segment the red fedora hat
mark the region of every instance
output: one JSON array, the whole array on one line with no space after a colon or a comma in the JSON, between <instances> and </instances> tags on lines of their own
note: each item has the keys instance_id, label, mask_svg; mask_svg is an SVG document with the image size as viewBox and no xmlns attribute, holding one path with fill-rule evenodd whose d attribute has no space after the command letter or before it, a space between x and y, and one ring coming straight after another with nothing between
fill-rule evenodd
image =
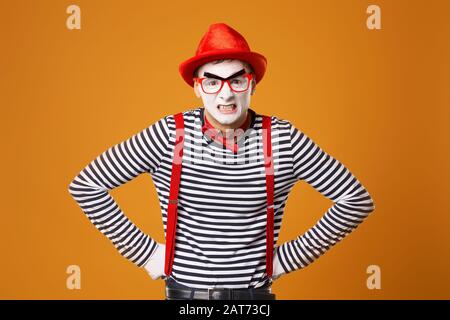
<instances>
[{"instance_id":1,"label":"red fedora hat","mask_svg":"<svg viewBox=\"0 0 450 320\"><path fill-rule=\"evenodd\" d=\"M216 60L223 59L237 59L249 63L254 71L257 84L263 77L266 69L267 61L263 55L251 51L247 42L243 36L235 30L224 23L216 23L211 25L208 30L202 38L198 46L195 56L181 63L179 69L182 77L190 86L194 86L193 77L194 71L203 64Z\"/></svg>"}]
</instances>

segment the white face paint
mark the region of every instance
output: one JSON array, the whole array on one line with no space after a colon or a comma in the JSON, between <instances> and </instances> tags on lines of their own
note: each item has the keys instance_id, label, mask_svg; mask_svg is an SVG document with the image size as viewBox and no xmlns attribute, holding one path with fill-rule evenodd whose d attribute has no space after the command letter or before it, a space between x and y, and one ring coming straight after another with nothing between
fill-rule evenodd
<instances>
[{"instance_id":1,"label":"white face paint","mask_svg":"<svg viewBox=\"0 0 450 320\"><path fill-rule=\"evenodd\" d=\"M231 89L226 82L217 94L208 94L203 91L198 83L196 91L197 96L201 97L206 110L216 121L222 125L231 126L238 123L247 116L247 111L249 107L254 82L252 81L247 91L238 93L231 90ZM198 77L200 78L204 77L204 73L207 72L218 76L222 78L226 78L244 69L247 73L251 72L245 63L239 60L226 60L215 65L213 62L205 64L198 69ZM225 109L220 107L222 105L233 105L230 111L229 107Z\"/></svg>"}]
</instances>

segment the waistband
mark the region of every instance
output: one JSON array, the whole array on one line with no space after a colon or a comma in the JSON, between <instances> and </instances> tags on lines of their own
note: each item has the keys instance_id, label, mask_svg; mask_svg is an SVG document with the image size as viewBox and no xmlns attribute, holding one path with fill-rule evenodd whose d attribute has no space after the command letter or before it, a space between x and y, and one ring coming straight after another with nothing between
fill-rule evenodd
<instances>
[{"instance_id":1,"label":"waistband","mask_svg":"<svg viewBox=\"0 0 450 320\"><path fill-rule=\"evenodd\" d=\"M203 289L191 288L178 283L169 277L166 281L166 289L165 291L167 300L275 300L275 294L272 293L270 283L263 287L259 288L232 289L230 288L217 288Z\"/></svg>"}]
</instances>

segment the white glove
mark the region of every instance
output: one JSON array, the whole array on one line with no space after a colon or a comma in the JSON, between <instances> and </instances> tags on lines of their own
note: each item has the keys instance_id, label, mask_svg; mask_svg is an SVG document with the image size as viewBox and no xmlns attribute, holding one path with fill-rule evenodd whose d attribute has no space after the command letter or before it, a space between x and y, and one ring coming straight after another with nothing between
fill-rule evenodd
<instances>
[{"instance_id":1,"label":"white glove","mask_svg":"<svg viewBox=\"0 0 450 320\"><path fill-rule=\"evenodd\" d=\"M166 277L164 270L165 264L165 244L159 244L158 242L156 249L150 257L150 259L145 263L144 267L147 272L151 277L154 281L160 278L165 279Z\"/></svg>"},{"instance_id":2,"label":"white glove","mask_svg":"<svg viewBox=\"0 0 450 320\"><path fill-rule=\"evenodd\" d=\"M285 272L278 258L277 252L278 248L277 247L274 251L273 264L273 274L271 278L273 280L275 280L282 276Z\"/></svg>"}]
</instances>

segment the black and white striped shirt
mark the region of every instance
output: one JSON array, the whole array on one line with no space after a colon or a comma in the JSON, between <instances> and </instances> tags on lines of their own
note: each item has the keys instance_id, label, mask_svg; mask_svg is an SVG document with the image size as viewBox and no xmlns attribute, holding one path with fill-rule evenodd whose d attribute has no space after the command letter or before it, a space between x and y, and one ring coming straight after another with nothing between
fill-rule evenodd
<instances>
[{"instance_id":1,"label":"black and white striped shirt","mask_svg":"<svg viewBox=\"0 0 450 320\"><path fill-rule=\"evenodd\" d=\"M185 124L185 137L182 173L180 185L175 253L172 276L179 283L196 288L224 287L233 288L260 287L270 281L265 272L266 240L266 186L262 140L262 117L250 109L251 119L250 127L240 139L237 154L214 141L201 131L204 124L204 107L183 112ZM306 267L359 225L374 209L374 202L363 186L344 165L325 152L307 136L288 121L272 116L272 144L275 176L274 208L274 243L275 253L286 273ZM165 117L124 141L106 150L81 171L70 183L69 191L90 220L114 245L123 256L139 266L143 266L155 250L157 244L150 236L145 234L126 217L108 191L125 183L143 173L150 173L157 190L165 231L175 136L175 123L173 115ZM306 182L334 203L314 226L296 239L276 246L286 201L293 186L299 179Z\"/></svg>"}]
</instances>

